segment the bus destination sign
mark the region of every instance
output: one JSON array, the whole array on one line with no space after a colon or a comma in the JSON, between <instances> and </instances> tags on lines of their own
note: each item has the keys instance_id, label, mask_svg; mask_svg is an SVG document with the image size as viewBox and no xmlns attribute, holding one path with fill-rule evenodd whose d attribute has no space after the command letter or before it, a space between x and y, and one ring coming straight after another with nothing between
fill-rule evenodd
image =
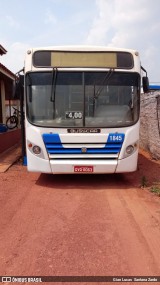
<instances>
[{"instance_id":1,"label":"bus destination sign","mask_svg":"<svg viewBox=\"0 0 160 285\"><path fill-rule=\"evenodd\" d=\"M77 128L71 129L71 128L66 130L68 131L66 132L71 133L100 133L101 131L101 129L93 128Z\"/></svg>"}]
</instances>

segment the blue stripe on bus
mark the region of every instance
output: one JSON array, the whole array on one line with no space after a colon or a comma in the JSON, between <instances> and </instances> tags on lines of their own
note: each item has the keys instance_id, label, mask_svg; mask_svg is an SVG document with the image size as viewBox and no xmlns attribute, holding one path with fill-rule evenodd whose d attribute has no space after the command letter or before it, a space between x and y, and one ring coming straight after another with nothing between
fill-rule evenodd
<instances>
[{"instance_id":1,"label":"blue stripe on bus","mask_svg":"<svg viewBox=\"0 0 160 285\"><path fill-rule=\"evenodd\" d=\"M87 153L83 153L81 149L79 148L70 148L66 149L65 148L61 149L48 149L48 153L51 154L115 154L119 153L120 149L115 149L117 148L111 149L107 149L103 148L99 149L95 148L88 148L86 152Z\"/></svg>"},{"instance_id":2,"label":"blue stripe on bus","mask_svg":"<svg viewBox=\"0 0 160 285\"><path fill-rule=\"evenodd\" d=\"M51 144L48 143L44 145L47 147L45 148L49 149L53 148L57 149L58 147L58 149L63 148L62 144L61 143L59 144L49 143Z\"/></svg>"},{"instance_id":3,"label":"blue stripe on bus","mask_svg":"<svg viewBox=\"0 0 160 285\"><path fill-rule=\"evenodd\" d=\"M58 149L65 148L63 146L62 144L47 143L46 145L45 143L46 148L48 149L55 148L53 149ZM122 144L118 143L114 144L109 144L107 143L104 148L110 148L108 149L117 148L121 148ZM68 148L66 147L65 147L66 150ZM100 149L102 148L98 148L96 149ZM66 144L65 144L66 146L68 145ZM68 149L70 149L69 147Z\"/></svg>"},{"instance_id":4,"label":"blue stripe on bus","mask_svg":"<svg viewBox=\"0 0 160 285\"><path fill-rule=\"evenodd\" d=\"M114 144L121 143L122 144L124 140L125 136L125 134L121 133L110 133L108 137L107 144L110 143L116 143Z\"/></svg>"},{"instance_id":5,"label":"blue stripe on bus","mask_svg":"<svg viewBox=\"0 0 160 285\"><path fill-rule=\"evenodd\" d=\"M93 148L87 148L86 146L86 152L84 153L82 152L82 148L77 147L73 148L71 148L63 147L62 143L61 142L59 134L43 134L43 139L48 153L51 154L118 154L121 150L122 145L124 140L125 135L124 134L110 133L108 137L106 145L102 148L97 148L91 147ZM64 145L67 146L67 144Z\"/></svg>"},{"instance_id":6,"label":"blue stripe on bus","mask_svg":"<svg viewBox=\"0 0 160 285\"><path fill-rule=\"evenodd\" d=\"M43 139L45 144L50 143L56 143L61 144L61 140L60 139L59 134L43 134Z\"/></svg>"}]
</instances>

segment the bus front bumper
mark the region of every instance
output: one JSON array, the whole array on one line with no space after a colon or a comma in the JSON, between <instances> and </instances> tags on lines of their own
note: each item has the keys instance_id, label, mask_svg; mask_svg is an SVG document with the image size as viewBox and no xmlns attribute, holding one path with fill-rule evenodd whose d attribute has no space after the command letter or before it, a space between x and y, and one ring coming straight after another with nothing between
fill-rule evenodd
<instances>
[{"instance_id":1,"label":"bus front bumper","mask_svg":"<svg viewBox=\"0 0 160 285\"><path fill-rule=\"evenodd\" d=\"M137 162L138 152L137 150L134 154L124 159L120 160L115 159L103 160L93 160L95 159L89 160L71 160L50 160L50 164L52 173L55 174L85 174L97 174L118 173L131 172L136 171L137 167Z\"/></svg>"},{"instance_id":2,"label":"bus front bumper","mask_svg":"<svg viewBox=\"0 0 160 285\"><path fill-rule=\"evenodd\" d=\"M138 149L135 153L128 157L120 160L118 159L97 159L85 160L81 159L77 160L65 159L52 159L48 160L37 157L29 152L27 153L28 163L27 165L28 171L35 172L47 173L60 174L98 174L103 173L101 174L114 173L120 173L131 172L136 171L137 167L137 165Z\"/></svg>"}]
</instances>

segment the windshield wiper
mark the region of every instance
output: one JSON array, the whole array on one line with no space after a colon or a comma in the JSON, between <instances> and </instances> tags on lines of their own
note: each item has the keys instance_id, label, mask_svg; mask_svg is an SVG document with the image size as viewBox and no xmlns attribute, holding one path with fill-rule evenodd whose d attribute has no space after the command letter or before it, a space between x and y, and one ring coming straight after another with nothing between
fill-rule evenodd
<instances>
[{"instance_id":1,"label":"windshield wiper","mask_svg":"<svg viewBox=\"0 0 160 285\"><path fill-rule=\"evenodd\" d=\"M56 87L57 73L57 68L53 68L52 74L51 87L51 95L50 100L51 102L55 102L55 97Z\"/></svg>"},{"instance_id":2,"label":"windshield wiper","mask_svg":"<svg viewBox=\"0 0 160 285\"><path fill-rule=\"evenodd\" d=\"M102 85L97 91L94 95L94 99L97 99L98 97L101 93L104 87L109 80L112 75L114 71L114 69L110 69L107 73L103 80L100 84L101 85Z\"/></svg>"},{"instance_id":3,"label":"windshield wiper","mask_svg":"<svg viewBox=\"0 0 160 285\"><path fill-rule=\"evenodd\" d=\"M114 71L114 69L110 69L106 74L104 78L100 84L101 85L102 85L97 91L96 93L95 90L95 86L94 84L94 88L93 103L93 115L95 112L95 103L97 98L98 98L107 82L108 82Z\"/></svg>"}]
</instances>

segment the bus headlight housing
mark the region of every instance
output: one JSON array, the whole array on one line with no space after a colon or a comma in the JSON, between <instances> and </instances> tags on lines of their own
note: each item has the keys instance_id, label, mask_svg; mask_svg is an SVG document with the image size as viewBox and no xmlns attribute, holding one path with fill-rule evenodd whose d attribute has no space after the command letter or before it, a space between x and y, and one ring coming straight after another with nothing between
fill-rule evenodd
<instances>
[{"instance_id":1,"label":"bus headlight housing","mask_svg":"<svg viewBox=\"0 0 160 285\"><path fill-rule=\"evenodd\" d=\"M27 140L27 146L29 151L33 154L40 158L43 158L44 160L44 155L43 151L41 147Z\"/></svg>"},{"instance_id":2,"label":"bus headlight housing","mask_svg":"<svg viewBox=\"0 0 160 285\"><path fill-rule=\"evenodd\" d=\"M133 154L138 148L138 141L132 144L127 146L125 150L125 153L124 157L127 157Z\"/></svg>"}]
</instances>

